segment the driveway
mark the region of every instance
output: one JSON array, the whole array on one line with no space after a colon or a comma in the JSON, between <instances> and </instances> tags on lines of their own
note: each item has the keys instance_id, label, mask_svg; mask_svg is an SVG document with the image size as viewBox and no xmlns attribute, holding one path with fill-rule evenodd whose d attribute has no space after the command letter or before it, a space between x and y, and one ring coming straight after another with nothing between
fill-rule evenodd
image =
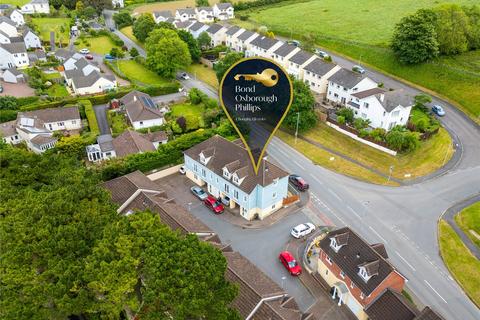
<instances>
[{"instance_id":1,"label":"driveway","mask_svg":"<svg viewBox=\"0 0 480 320\"><path fill-rule=\"evenodd\" d=\"M21 97L34 96L35 94L35 89L29 87L27 83L16 83L18 84L4 82L3 80L0 80L0 84L3 88L4 89L2 93L0 93L0 96L8 96Z\"/></svg>"},{"instance_id":2,"label":"driveway","mask_svg":"<svg viewBox=\"0 0 480 320\"><path fill-rule=\"evenodd\" d=\"M111 134L110 128L108 123L107 114L108 107L107 103L102 105L97 105L93 107L97 120L98 125L100 130L100 134L104 135L105 134Z\"/></svg>"}]
</instances>

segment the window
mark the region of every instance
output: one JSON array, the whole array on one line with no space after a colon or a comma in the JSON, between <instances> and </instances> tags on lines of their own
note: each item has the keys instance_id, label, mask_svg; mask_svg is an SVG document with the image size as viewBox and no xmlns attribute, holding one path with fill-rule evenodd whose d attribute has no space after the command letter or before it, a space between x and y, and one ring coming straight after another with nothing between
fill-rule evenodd
<instances>
[{"instance_id":1,"label":"window","mask_svg":"<svg viewBox=\"0 0 480 320\"><path fill-rule=\"evenodd\" d=\"M198 167L196 163L194 163L194 171L197 172L198 171Z\"/></svg>"},{"instance_id":2,"label":"window","mask_svg":"<svg viewBox=\"0 0 480 320\"><path fill-rule=\"evenodd\" d=\"M400 111L396 110L398 111L396 111L392 113L392 117L396 117L399 116Z\"/></svg>"},{"instance_id":3,"label":"window","mask_svg":"<svg viewBox=\"0 0 480 320\"><path fill-rule=\"evenodd\" d=\"M339 97L337 93L334 93L334 97L337 98Z\"/></svg>"},{"instance_id":4,"label":"window","mask_svg":"<svg viewBox=\"0 0 480 320\"><path fill-rule=\"evenodd\" d=\"M275 191L272 196L273 200L274 199L277 197L277 193Z\"/></svg>"},{"instance_id":5,"label":"window","mask_svg":"<svg viewBox=\"0 0 480 320\"><path fill-rule=\"evenodd\" d=\"M237 199L238 199L239 193L238 195L238 190L234 190L234 198Z\"/></svg>"},{"instance_id":6,"label":"window","mask_svg":"<svg viewBox=\"0 0 480 320\"><path fill-rule=\"evenodd\" d=\"M223 176L228 179L230 179L231 175L225 167L223 170Z\"/></svg>"},{"instance_id":7,"label":"window","mask_svg":"<svg viewBox=\"0 0 480 320\"><path fill-rule=\"evenodd\" d=\"M386 111L384 111L383 114L384 117L386 115Z\"/></svg>"},{"instance_id":8,"label":"window","mask_svg":"<svg viewBox=\"0 0 480 320\"><path fill-rule=\"evenodd\" d=\"M205 177L206 177L206 170L202 168L202 176Z\"/></svg>"},{"instance_id":9,"label":"window","mask_svg":"<svg viewBox=\"0 0 480 320\"><path fill-rule=\"evenodd\" d=\"M227 193L229 193L229 186L230 185L226 184L224 186L224 191Z\"/></svg>"},{"instance_id":10,"label":"window","mask_svg":"<svg viewBox=\"0 0 480 320\"><path fill-rule=\"evenodd\" d=\"M341 270L340 275L342 278L343 280L345 277L345 273L342 271Z\"/></svg>"},{"instance_id":11,"label":"window","mask_svg":"<svg viewBox=\"0 0 480 320\"><path fill-rule=\"evenodd\" d=\"M365 119L366 117L367 119L367 114L363 113L362 112L361 117Z\"/></svg>"},{"instance_id":12,"label":"window","mask_svg":"<svg viewBox=\"0 0 480 320\"><path fill-rule=\"evenodd\" d=\"M272 205L271 209L275 209L275 205L276 204Z\"/></svg>"},{"instance_id":13,"label":"window","mask_svg":"<svg viewBox=\"0 0 480 320\"><path fill-rule=\"evenodd\" d=\"M351 281L350 288L354 289L352 288L355 288L355 284L352 282Z\"/></svg>"},{"instance_id":14,"label":"window","mask_svg":"<svg viewBox=\"0 0 480 320\"><path fill-rule=\"evenodd\" d=\"M327 255L326 257L326 261L330 264L332 264L332 262L331 258Z\"/></svg>"},{"instance_id":15,"label":"window","mask_svg":"<svg viewBox=\"0 0 480 320\"><path fill-rule=\"evenodd\" d=\"M369 103L365 102L364 101L364 106L367 110L369 107Z\"/></svg>"},{"instance_id":16,"label":"window","mask_svg":"<svg viewBox=\"0 0 480 320\"><path fill-rule=\"evenodd\" d=\"M237 184L239 184L239 180L237 175L235 175L232 177L232 181Z\"/></svg>"},{"instance_id":17,"label":"window","mask_svg":"<svg viewBox=\"0 0 480 320\"><path fill-rule=\"evenodd\" d=\"M362 301L365 297L363 293L360 294L360 299L362 299Z\"/></svg>"},{"instance_id":18,"label":"window","mask_svg":"<svg viewBox=\"0 0 480 320\"><path fill-rule=\"evenodd\" d=\"M72 124L76 124L76 120L72 120Z\"/></svg>"},{"instance_id":19,"label":"window","mask_svg":"<svg viewBox=\"0 0 480 320\"><path fill-rule=\"evenodd\" d=\"M140 121L139 124L142 125L143 125L143 121Z\"/></svg>"},{"instance_id":20,"label":"window","mask_svg":"<svg viewBox=\"0 0 480 320\"><path fill-rule=\"evenodd\" d=\"M328 275L328 269L326 269L325 272L326 275Z\"/></svg>"},{"instance_id":21,"label":"window","mask_svg":"<svg viewBox=\"0 0 480 320\"><path fill-rule=\"evenodd\" d=\"M244 198L245 203L248 199L246 195L245 194Z\"/></svg>"}]
</instances>

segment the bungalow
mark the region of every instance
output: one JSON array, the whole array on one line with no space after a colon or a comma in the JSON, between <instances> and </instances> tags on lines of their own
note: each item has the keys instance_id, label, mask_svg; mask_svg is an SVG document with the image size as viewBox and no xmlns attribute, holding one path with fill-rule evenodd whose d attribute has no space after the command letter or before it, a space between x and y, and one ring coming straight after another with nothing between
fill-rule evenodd
<instances>
[{"instance_id":1,"label":"bungalow","mask_svg":"<svg viewBox=\"0 0 480 320\"><path fill-rule=\"evenodd\" d=\"M414 103L414 98L406 93L403 89L399 89L391 91L376 87L374 88L354 93L351 96L351 100L345 105L349 108L353 110L356 117L360 117L363 119L368 119L370 122L370 126L374 128L382 128L388 131L397 125L406 125L408 121L411 109Z\"/></svg>"},{"instance_id":2,"label":"bungalow","mask_svg":"<svg viewBox=\"0 0 480 320\"><path fill-rule=\"evenodd\" d=\"M213 9L210 7L199 7L195 8L196 15L196 19L200 22L205 23L210 23L214 22Z\"/></svg>"},{"instance_id":3,"label":"bungalow","mask_svg":"<svg viewBox=\"0 0 480 320\"><path fill-rule=\"evenodd\" d=\"M37 14L41 13L48 14L50 13L50 9L49 2L48 0L33 0L28 3L22 6L20 11L24 14Z\"/></svg>"},{"instance_id":4,"label":"bungalow","mask_svg":"<svg viewBox=\"0 0 480 320\"><path fill-rule=\"evenodd\" d=\"M1 31L10 38L10 37L14 37L18 36L17 24L8 17L6 16L0 16L0 31Z\"/></svg>"},{"instance_id":5,"label":"bungalow","mask_svg":"<svg viewBox=\"0 0 480 320\"><path fill-rule=\"evenodd\" d=\"M288 44L289 43L283 43L282 45L273 52L273 58L277 63L281 65L286 69L289 67L289 59L294 55L300 51L301 49L296 46Z\"/></svg>"},{"instance_id":6,"label":"bungalow","mask_svg":"<svg viewBox=\"0 0 480 320\"><path fill-rule=\"evenodd\" d=\"M155 11L153 12L153 16L155 23L166 22L169 18L173 18L173 14L168 10L165 10L161 11Z\"/></svg>"},{"instance_id":7,"label":"bungalow","mask_svg":"<svg viewBox=\"0 0 480 320\"><path fill-rule=\"evenodd\" d=\"M220 45L225 44L227 28L219 24L211 24L209 28L204 31L210 36L211 40L211 46L215 47L216 46Z\"/></svg>"},{"instance_id":8,"label":"bungalow","mask_svg":"<svg viewBox=\"0 0 480 320\"><path fill-rule=\"evenodd\" d=\"M16 120L15 120L7 122L1 123L0 124L0 136L1 136L4 143L7 143L15 145L23 141L21 137L17 132L16 127Z\"/></svg>"},{"instance_id":9,"label":"bungalow","mask_svg":"<svg viewBox=\"0 0 480 320\"><path fill-rule=\"evenodd\" d=\"M321 95L323 99L326 95L328 83L328 78L338 71L341 67L332 63L324 61L324 60L319 58L315 58L302 69L304 69L303 78L304 82L308 85L313 92L319 95Z\"/></svg>"},{"instance_id":10,"label":"bungalow","mask_svg":"<svg viewBox=\"0 0 480 320\"><path fill-rule=\"evenodd\" d=\"M82 71L85 76L95 71L98 72L100 72L100 68L94 65L82 57L82 58L79 59L73 64L74 70L78 70Z\"/></svg>"},{"instance_id":11,"label":"bungalow","mask_svg":"<svg viewBox=\"0 0 480 320\"><path fill-rule=\"evenodd\" d=\"M29 60L26 48L24 42L17 42L11 43L0 44L0 69L7 69L15 67L18 68L24 68L29 66Z\"/></svg>"},{"instance_id":12,"label":"bungalow","mask_svg":"<svg viewBox=\"0 0 480 320\"><path fill-rule=\"evenodd\" d=\"M97 139L97 143L87 146L86 149L88 160L92 162L96 162L112 158L119 157L156 150L160 144L165 144L168 140L167 134L163 131L159 131L151 133L142 134L132 130L127 130L117 137L113 138L110 134L100 135Z\"/></svg>"},{"instance_id":13,"label":"bungalow","mask_svg":"<svg viewBox=\"0 0 480 320\"><path fill-rule=\"evenodd\" d=\"M237 26L232 26L225 32L226 38L225 42L226 46L235 51L241 52L243 51L241 46L239 45L238 36L246 30Z\"/></svg>"},{"instance_id":14,"label":"bungalow","mask_svg":"<svg viewBox=\"0 0 480 320\"><path fill-rule=\"evenodd\" d=\"M98 93L114 89L118 86L114 75L107 75L101 74L97 71L94 71L86 76L81 76L73 77L71 83L72 88L76 95L81 95Z\"/></svg>"},{"instance_id":15,"label":"bungalow","mask_svg":"<svg viewBox=\"0 0 480 320\"><path fill-rule=\"evenodd\" d=\"M250 46L245 53L246 57L258 56L271 59L273 58L273 52L280 47L283 43L282 41L264 36L258 36L250 42Z\"/></svg>"},{"instance_id":16,"label":"bungalow","mask_svg":"<svg viewBox=\"0 0 480 320\"><path fill-rule=\"evenodd\" d=\"M378 84L374 81L367 77L358 73L342 68L336 72L328 78L328 87L327 100L332 102L341 104L346 105L351 99L351 95L354 93L359 92L378 87Z\"/></svg>"},{"instance_id":17,"label":"bungalow","mask_svg":"<svg viewBox=\"0 0 480 320\"><path fill-rule=\"evenodd\" d=\"M317 57L313 54L304 50L300 50L289 58L288 63L287 72L292 75L296 78L299 79L303 79L304 67L311 62Z\"/></svg>"},{"instance_id":18,"label":"bungalow","mask_svg":"<svg viewBox=\"0 0 480 320\"><path fill-rule=\"evenodd\" d=\"M54 131L64 131L77 130L81 129L82 124L78 107L61 107L57 108L44 109L26 112L21 112L17 113L16 128L21 140L27 141L27 146L33 151L37 153L41 153L54 147L58 139L52 135Z\"/></svg>"},{"instance_id":19,"label":"bungalow","mask_svg":"<svg viewBox=\"0 0 480 320\"><path fill-rule=\"evenodd\" d=\"M66 67L72 65L78 60L83 57L84 57L82 54L64 49L60 48L61 49L56 50L54 55L55 55L56 60L57 59L64 64L64 67ZM72 61L67 63L68 60L69 62L69 59L73 59ZM69 69L73 69L73 65L72 67Z\"/></svg>"},{"instance_id":20,"label":"bungalow","mask_svg":"<svg viewBox=\"0 0 480 320\"><path fill-rule=\"evenodd\" d=\"M132 91L121 99L120 98L120 103L125 110L129 121L136 130L156 126L160 126L165 123L164 114L166 110L160 110L149 95L138 91Z\"/></svg>"},{"instance_id":21,"label":"bungalow","mask_svg":"<svg viewBox=\"0 0 480 320\"><path fill-rule=\"evenodd\" d=\"M36 48L41 48L42 46L40 39L30 28L26 27L24 27L21 33L22 38L23 36L24 43L27 49Z\"/></svg>"},{"instance_id":22,"label":"bungalow","mask_svg":"<svg viewBox=\"0 0 480 320\"><path fill-rule=\"evenodd\" d=\"M184 152L186 176L200 186L206 185L208 193L229 202L229 206L232 210L238 207L239 215L248 221L256 218L263 219L282 207L284 198L288 195L288 173L265 159L261 163L258 174L255 174L247 151L240 142L233 143L217 135L200 143Z\"/></svg>"},{"instance_id":23,"label":"bungalow","mask_svg":"<svg viewBox=\"0 0 480 320\"><path fill-rule=\"evenodd\" d=\"M256 38L260 36L259 34L248 30L245 30L245 31L241 33L234 37L232 41L237 44L237 48L235 50L239 51L240 52L245 52L249 47L251 42Z\"/></svg>"},{"instance_id":24,"label":"bungalow","mask_svg":"<svg viewBox=\"0 0 480 320\"><path fill-rule=\"evenodd\" d=\"M369 317L365 311L366 307L378 298L385 289L389 288L398 292L402 291L407 280L388 260L388 254L383 244L369 244L351 229L346 226L328 233L320 242L320 251L318 257L318 273L331 289L332 299L338 300L338 306L345 304L359 320L365 320Z\"/></svg>"},{"instance_id":25,"label":"bungalow","mask_svg":"<svg viewBox=\"0 0 480 320\"><path fill-rule=\"evenodd\" d=\"M192 35L196 40L202 32L206 31L209 27L208 25L201 22L195 22L189 26L188 29L188 30Z\"/></svg>"},{"instance_id":26,"label":"bungalow","mask_svg":"<svg viewBox=\"0 0 480 320\"><path fill-rule=\"evenodd\" d=\"M197 16L195 8L186 8L182 9L177 9L175 13L175 19L181 21L181 22L185 22L190 20L194 20L198 17Z\"/></svg>"},{"instance_id":27,"label":"bungalow","mask_svg":"<svg viewBox=\"0 0 480 320\"><path fill-rule=\"evenodd\" d=\"M218 3L213 6L213 14L216 19L221 20L226 20L235 18L234 13L234 9L232 4L230 3Z\"/></svg>"},{"instance_id":28,"label":"bungalow","mask_svg":"<svg viewBox=\"0 0 480 320\"><path fill-rule=\"evenodd\" d=\"M16 8L5 13L5 16L9 18L15 23L17 27L21 26L25 24L25 20L22 13L18 10Z\"/></svg>"},{"instance_id":29,"label":"bungalow","mask_svg":"<svg viewBox=\"0 0 480 320\"><path fill-rule=\"evenodd\" d=\"M8 83L14 83L25 82L25 77L23 73L14 68L10 68L10 69L5 70L3 74L3 81L7 82Z\"/></svg>"}]
</instances>

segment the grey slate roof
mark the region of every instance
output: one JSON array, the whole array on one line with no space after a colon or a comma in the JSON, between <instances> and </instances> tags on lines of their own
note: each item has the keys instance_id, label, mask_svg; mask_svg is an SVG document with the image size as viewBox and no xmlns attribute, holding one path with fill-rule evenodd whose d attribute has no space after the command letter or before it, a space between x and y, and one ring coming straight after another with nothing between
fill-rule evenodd
<instances>
[{"instance_id":1,"label":"grey slate roof","mask_svg":"<svg viewBox=\"0 0 480 320\"><path fill-rule=\"evenodd\" d=\"M181 9L177 9L177 10L179 13L181 15L185 13L189 15L195 15L195 9L193 8L185 8Z\"/></svg>"},{"instance_id":2,"label":"grey slate roof","mask_svg":"<svg viewBox=\"0 0 480 320\"><path fill-rule=\"evenodd\" d=\"M16 27L15 21L14 23L9 17L5 16L0 16L0 24L4 22L14 27Z\"/></svg>"},{"instance_id":3,"label":"grey slate roof","mask_svg":"<svg viewBox=\"0 0 480 320\"><path fill-rule=\"evenodd\" d=\"M189 30L196 31L200 30L201 28L205 26L205 24L197 21L198 22L193 23L190 27L189 25Z\"/></svg>"},{"instance_id":4,"label":"grey slate roof","mask_svg":"<svg viewBox=\"0 0 480 320\"><path fill-rule=\"evenodd\" d=\"M192 23L192 21L174 21L173 23L177 29L184 29L189 27Z\"/></svg>"},{"instance_id":5,"label":"grey slate roof","mask_svg":"<svg viewBox=\"0 0 480 320\"><path fill-rule=\"evenodd\" d=\"M7 71L11 73L15 76L18 76L23 75L20 71L15 68L11 68L9 69L8 69L4 72L8 72Z\"/></svg>"},{"instance_id":6,"label":"grey slate roof","mask_svg":"<svg viewBox=\"0 0 480 320\"><path fill-rule=\"evenodd\" d=\"M303 64L313 56L313 54L304 50L300 50L300 51L293 55L290 59L290 61L299 65L301 65Z\"/></svg>"},{"instance_id":7,"label":"grey slate roof","mask_svg":"<svg viewBox=\"0 0 480 320\"><path fill-rule=\"evenodd\" d=\"M17 134L16 129L16 120L12 120L12 121L1 123L0 124L0 136L5 137L11 136Z\"/></svg>"},{"instance_id":8,"label":"grey slate roof","mask_svg":"<svg viewBox=\"0 0 480 320\"><path fill-rule=\"evenodd\" d=\"M276 54L282 57L285 57L298 47L289 44L287 43L285 43L273 52Z\"/></svg>"},{"instance_id":9,"label":"grey slate roof","mask_svg":"<svg viewBox=\"0 0 480 320\"><path fill-rule=\"evenodd\" d=\"M146 105L141 97L147 97L151 99L149 95L143 94L138 95L132 95L128 102L125 105L126 112L131 122L149 120L161 118L164 116L162 112L156 108L153 108L148 105ZM122 101L126 101L123 98Z\"/></svg>"},{"instance_id":10,"label":"grey slate roof","mask_svg":"<svg viewBox=\"0 0 480 320\"><path fill-rule=\"evenodd\" d=\"M153 14L155 18L159 17L163 17L167 19L173 17L173 14L168 10L164 10L162 11L157 11L153 12Z\"/></svg>"},{"instance_id":11,"label":"grey slate roof","mask_svg":"<svg viewBox=\"0 0 480 320\"><path fill-rule=\"evenodd\" d=\"M414 98L410 95L406 93L404 89L399 89L391 91L386 91L384 94L384 101L381 100L381 94L377 94L376 96L386 111L390 112L400 105L404 107L412 106L414 102Z\"/></svg>"},{"instance_id":12,"label":"grey slate roof","mask_svg":"<svg viewBox=\"0 0 480 320\"><path fill-rule=\"evenodd\" d=\"M229 7L233 7L231 3L217 3L216 6L217 4L217 8L219 8L221 10L225 10L229 8Z\"/></svg>"},{"instance_id":13,"label":"grey slate roof","mask_svg":"<svg viewBox=\"0 0 480 320\"><path fill-rule=\"evenodd\" d=\"M74 69L72 70L65 70L64 72L65 78L70 79L77 77L84 77L84 74L82 70Z\"/></svg>"},{"instance_id":14,"label":"grey slate roof","mask_svg":"<svg viewBox=\"0 0 480 320\"><path fill-rule=\"evenodd\" d=\"M206 31L206 32L211 34L215 34L223 28L223 26L219 24L212 24Z\"/></svg>"},{"instance_id":15,"label":"grey slate roof","mask_svg":"<svg viewBox=\"0 0 480 320\"><path fill-rule=\"evenodd\" d=\"M55 122L70 120L80 119L80 115L78 107L74 106L75 107L64 107L43 109L31 111L22 112L18 113L17 119L22 117L29 118L38 119L44 122L44 123Z\"/></svg>"},{"instance_id":16,"label":"grey slate roof","mask_svg":"<svg viewBox=\"0 0 480 320\"><path fill-rule=\"evenodd\" d=\"M24 43L24 37L22 36L16 36L14 37L10 37L10 42L13 43Z\"/></svg>"},{"instance_id":17,"label":"grey slate roof","mask_svg":"<svg viewBox=\"0 0 480 320\"><path fill-rule=\"evenodd\" d=\"M105 134L97 137L97 142L99 145L102 152L106 152L114 150L114 147L112 141L113 141L113 137L109 134Z\"/></svg>"},{"instance_id":18,"label":"grey slate roof","mask_svg":"<svg viewBox=\"0 0 480 320\"><path fill-rule=\"evenodd\" d=\"M31 143L36 145L39 146L53 142L57 141L57 138L56 138L52 136L42 135L38 135L36 136L30 140Z\"/></svg>"},{"instance_id":19,"label":"grey slate roof","mask_svg":"<svg viewBox=\"0 0 480 320\"><path fill-rule=\"evenodd\" d=\"M197 11L199 12L202 11L213 12L213 11L212 7L197 7Z\"/></svg>"},{"instance_id":20,"label":"grey slate roof","mask_svg":"<svg viewBox=\"0 0 480 320\"><path fill-rule=\"evenodd\" d=\"M346 68L341 68L341 69L334 73L328 80L334 83L350 89L353 88L361 81L366 77L358 73L345 69Z\"/></svg>"},{"instance_id":21,"label":"grey slate roof","mask_svg":"<svg viewBox=\"0 0 480 320\"><path fill-rule=\"evenodd\" d=\"M270 49L272 47L277 43L279 42L279 40L270 38L265 36L260 36L251 41L251 43L250 44L266 50Z\"/></svg>"},{"instance_id":22,"label":"grey slate roof","mask_svg":"<svg viewBox=\"0 0 480 320\"><path fill-rule=\"evenodd\" d=\"M241 28L237 26L232 26L226 31L226 35L230 35L231 36L238 32Z\"/></svg>"},{"instance_id":23,"label":"grey slate roof","mask_svg":"<svg viewBox=\"0 0 480 320\"><path fill-rule=\"evenodd\" d=\"M239 40L244 41L248 39L255 34L258 38L259 34L257 34L254 32L247 30L245 30L245 31L241 33L238 37Z\"/></svg>"},{"instance_id":24,"label":"grey slate roof","mask_svg":"<svg viewBox=\"0 0 480 320\"><path fill-rule=\"evenodd\" d=\"M381 88L378 87L374 88L358 92L351 94L355 97L361 99L377 94L386 92L388 90Z\"/></svg>"},{"instance_id":25,"label":"grey slate roof","mask_svg":"<svg viewBox=\"0 0 480 320\"><path fill-rule=\"evenodd\" d=\"M69 58L73 56L74 52L73 51L69 51L61 48L55 51L55 56L64 60L68 60Z\"/></svg>"},{"instance_id":26,"label":"grey slate roof","mask_svg":"<svg viewBox=\"0 0 480 320\"><path fill-rule=\"evenodd\" d=\"M24 43L22 42L16 42L14 43L0 44L0 47L4 48L7 51L12 54L19 53L26 53L26 51L27 51Z\"/></svg>"},{"instance_id":27,"label":"grey slate roof","mask_svg":"<svg viewBox=\"0 0 480 320\"><path fill-rule=\"evenodd\" d=\"M336 65L332 63L326 62L324 60L317 58L312 61L305 66L304 69L305 70L309 71L317 75L322 76L326 74L333 69Z\"/></svg>"},{"instance_id":28,"label":"grey slate roof","mask_svg":"<svg viewBox=\"0 0 480 320\"><path fill-rule=\"evenodd\" d=\"M72 80L76 88L82 88L89 87L92 85L101 78L104 78L109 80L113 82L116 78L112 75L102 75L97 71L92 71L91 73L86 76L74 77Z\"/></svg>"}]
</instances>

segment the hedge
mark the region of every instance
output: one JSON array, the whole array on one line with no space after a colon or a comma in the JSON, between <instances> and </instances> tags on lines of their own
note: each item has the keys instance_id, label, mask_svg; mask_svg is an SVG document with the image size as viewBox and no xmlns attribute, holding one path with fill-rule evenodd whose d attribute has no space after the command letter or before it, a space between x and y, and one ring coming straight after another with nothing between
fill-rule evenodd
<instances>
[{"instance_id":1,"label":"hedge","mask_svg":"<svg viewBox=\"0 0 480 320\"><path fill-rule=\"evenodd\" d=\"M256 0L254 1L245 2L241 1L233 5L235 10L236 11L245 10L250 8L254 8L264 6L278 3L286 1L290 1L288 0Z\"/></svg>"},{"instance_id":2,"label":"hedge","mask_svg":"<svg viewBox=\"0 0 480 320\"><path fill-rule=\"evenodd\" d=\"M84 108L86 117L88 121L90 132L96 135L98 135L100 132L98 124L93 106L90 100L80 100L78 101Z\"/></svg>"}]
</instances>

